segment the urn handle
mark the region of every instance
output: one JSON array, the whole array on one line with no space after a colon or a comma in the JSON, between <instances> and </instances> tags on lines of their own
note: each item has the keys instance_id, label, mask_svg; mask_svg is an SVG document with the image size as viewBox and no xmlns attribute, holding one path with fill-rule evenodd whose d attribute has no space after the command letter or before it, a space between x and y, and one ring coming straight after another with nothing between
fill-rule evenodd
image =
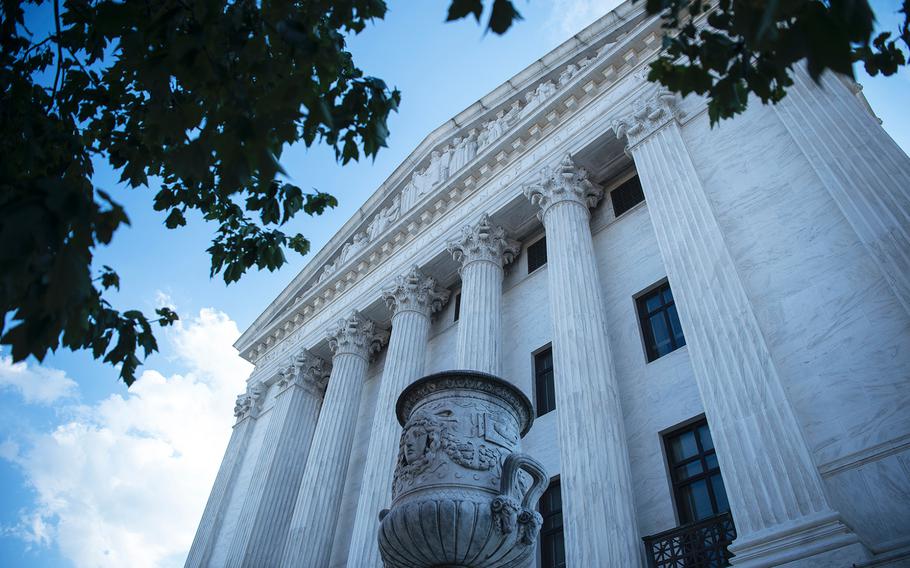
<instances>
[{"instance_id":1,"label":"urn handle","mask_svg":"<svg viewBox=\"0 0 910 568\"><path fill-rule=\"evenodd\" d=\"M515 488L519 486L519 472L523 470L530 474L533 480L532 485L522 498L521 507L528 510L535 510L538 501L545 491L549 481L548 476L542 464L527 454L521 453L512 453L503 462L500 492L502 496L512 497L515 493Z\"/></svg>"}]
</instances>

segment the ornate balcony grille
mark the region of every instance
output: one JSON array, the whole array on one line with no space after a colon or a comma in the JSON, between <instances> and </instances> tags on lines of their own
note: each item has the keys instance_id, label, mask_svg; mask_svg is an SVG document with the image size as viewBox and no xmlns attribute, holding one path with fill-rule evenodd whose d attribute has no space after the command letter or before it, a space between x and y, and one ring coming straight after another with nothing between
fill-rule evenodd
<instances>
[{"instance_id":1,"label":"ornate balcony grille","mask_svg":"<svg viewBox=\"0 0 910 568\"><path fill-rule=\"evenodd\" d=\"M649 568L718 568L728 566L731 555L726 548L736 538L736 531L731 515L726 512L708 519L685 525L654 535L643 538L647 552Z\"/></svg>"}]
</instances>

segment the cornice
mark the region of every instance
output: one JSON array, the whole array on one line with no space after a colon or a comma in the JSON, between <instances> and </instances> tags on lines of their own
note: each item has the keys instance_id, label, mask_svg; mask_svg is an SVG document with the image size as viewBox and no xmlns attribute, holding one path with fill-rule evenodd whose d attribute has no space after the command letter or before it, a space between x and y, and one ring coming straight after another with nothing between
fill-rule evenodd
<instances>
[{"instance_id":1,"label":"cornice","mask_svg":"<svg viewBox=\"0 0 910 568\"><path fill-rule=\"evenodd\" d=\"M332 254L340 253L339 243L357 233L361 227L369 228L374 218L361 214L371 203L378 214L384 212L401 195L385 193L384 198L393 197L388 203L378 197L414 155L405 161L358 213L330 242L242 336L235 345L248 360L255 361L333 302L336 298L374 270L404 246L411 242L451 208L486 185L492 177L512 163L533 151L538 142L591 100L610 89L629 74L659 47L659 24L654 18L645 21L641 18L631 30L619 27L624 32L618 40L604 43L606 32L586 44L576 43L580 50L563 57L566 65L556 67L551 61L545 73L536 73L538 82L524 92L525 105L521 105L517 91L500 105L497 115L501 115L518 102L518 116L502 136L479 152L471 161L432 190L423 195L374 235L375 239L347 256L330 277L319 283L317 269L321 271ZM565 80L563 85L529 111L523 111L541 84L551 81L558 85L559 76L568 71L568 67L587 59L588 63ZM311 286L295 293L306 282L314 282ZM452 130L453 139L459 132Z\"/></svg>"}]
</instances>

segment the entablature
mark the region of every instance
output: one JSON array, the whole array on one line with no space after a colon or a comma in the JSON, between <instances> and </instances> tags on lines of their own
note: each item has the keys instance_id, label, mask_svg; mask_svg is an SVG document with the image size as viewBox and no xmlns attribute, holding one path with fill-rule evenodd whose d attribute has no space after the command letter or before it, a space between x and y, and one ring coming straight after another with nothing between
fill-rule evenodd
<instances>
[{"instance_id":1,"label":"entablature","mask_svg":"<svg viewBox=\"0 0 910 568\"><path fill-rule=\"evenodd\" d=\"M644 17L643 11L628 4L624 20L602 24L598 33L581 32L586 41L572 39L570 48L559 47L429 136L395 172L235 344L244 358L257 363L286 338L292 343L304 335L303 326L318 326L331 304L331 313L338 313L340 295L364 297L353 290L369 276L386 273L379 266L392 263L405 247L413 254L421 248L433 255L427 237L445 240L437 231L430 231L439 219L481 189L501 188L521 174L529 172L542 157L541 142L590 103L631 75L644 84L645 62L659 50L659 19ZM466 131L477 143L476 153L453 171L434 170L433 160L441 160L440 145L449 139L450 163L454 155L454 142ZM503 126L492 140L481 139L481 132L499 128L497 121ZM427 175L441 179L421 189ZM478 105L488 108L485 114L473 109ZM522 92L513 83L529 85Z\"/></svg>"}]
</instances>

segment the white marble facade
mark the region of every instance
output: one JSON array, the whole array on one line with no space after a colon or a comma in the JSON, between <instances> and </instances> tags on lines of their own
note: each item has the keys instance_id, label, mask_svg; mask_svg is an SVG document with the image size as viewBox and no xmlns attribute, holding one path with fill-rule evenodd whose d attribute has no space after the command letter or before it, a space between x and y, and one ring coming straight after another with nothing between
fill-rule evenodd
<instances>
[{"instance_id":1,"label":"white marble facade","mask_svg":"<svg viewBox=\"0 0 910 568\"><path fill-rule=\"evenodd\" d=\"M572 568L646 566L645 538L680 524L662 435L703 415L711 429L737 535L730 549L735 567L910 566L910 160L882 129L855 84L827 75L821 89L800 75L789 96L777 108L753 104L747 114L710 129L703 100L670 96L644 80L644 68L660 46L659 22L628 1L431 133L328 244L268 307L235 345L256 367L235 409L238 419L186 566L380 567L376 537L379 510L389 505L398 431L393 408L397 392L424 374L461 367L494 372L535 398L533 354L552 345L557 408L539 417L521 445L561 481L566 559ZM672 288L687 345L649 363L634 298L664 281ZM636 174L646 199L617 217L609 193ZM527 249L545 236L548 262L529 274Z\"/></svg>"}]
</instances>

